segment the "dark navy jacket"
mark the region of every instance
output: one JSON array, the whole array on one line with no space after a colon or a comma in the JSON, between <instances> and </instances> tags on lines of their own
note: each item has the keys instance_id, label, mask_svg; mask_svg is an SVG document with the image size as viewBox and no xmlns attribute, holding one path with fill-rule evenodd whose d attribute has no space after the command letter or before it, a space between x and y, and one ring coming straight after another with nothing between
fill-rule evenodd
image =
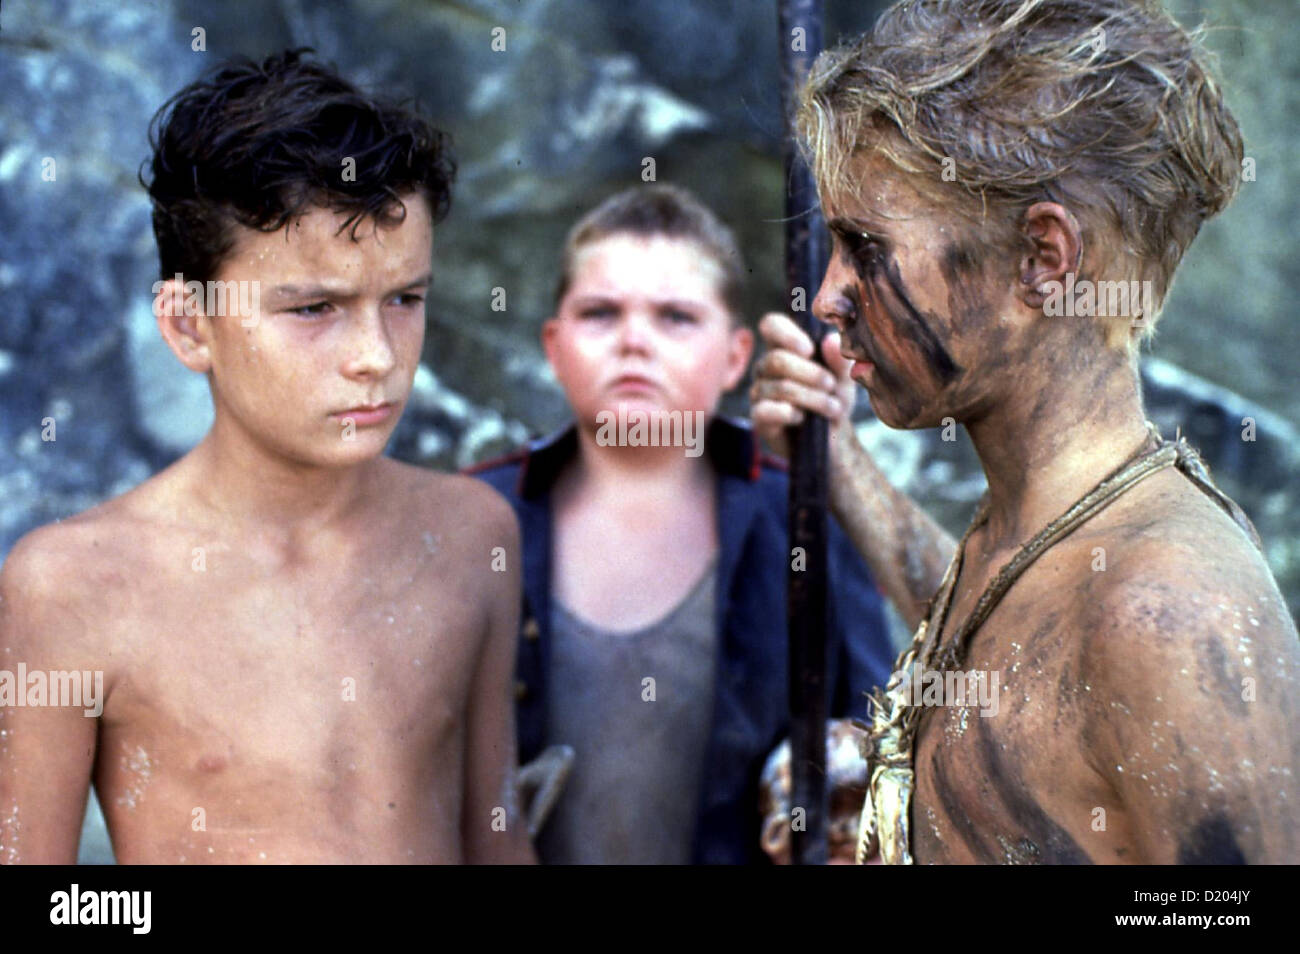
<instances>
[{"instance_id":1,"label":"dark navy jacket","mask_svg":"<svg viewBox=\"0 0 1300 954\"><path fill-rule=\"evenodd\" d=\"M788 480L781 463L762 455L749 425L719 417L711 421L705 447L719 476L718 511L719 555L715 606L719 631L714 710L693 851L694 863L740 863L761 861L758 783L763 761L788 731L786 588L791 558L787 527ZM578 451L575 427L533 442L513 454L469 470L511 500L522 532L524 601L517 664L517 725L520 762L531 760L552 740L544 739L549 648L552 535L550 492L558 475ZM861 558L831 518L826 686L831 715L866 718L866 692L887 679L892 658L881 598Z\"/></svg>"}]
</instances>

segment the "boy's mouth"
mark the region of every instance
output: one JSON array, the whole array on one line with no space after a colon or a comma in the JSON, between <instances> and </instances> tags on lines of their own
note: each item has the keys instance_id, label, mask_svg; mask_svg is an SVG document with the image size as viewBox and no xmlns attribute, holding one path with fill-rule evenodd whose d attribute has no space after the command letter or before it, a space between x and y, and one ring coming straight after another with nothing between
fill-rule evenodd
<instances>
[{"instance_id":1,"label":"boy's mouth","mask_svg":"<svg viewBox=\"0 0 1300 954\"><path fill-rule=\"evenodd\" d=\"M854 319L855 328L841 332L841 345L840 352L842 356L854 362L849 375L856 380L858 376L875 367L876 363L865 343L860 336L861 329L856 327L857 315Z\"/></svg>"},{"instance_id":2,"label":"boy's mouth","mask_svg":"<svg viewBox=\"0 0 1300 954\"><path fill-rule=\"evenodd\" d=\"M635 374L628 374L617 377L613 383L613 389L620 391L627 391L648 392L659 388L658 383L649 377Z\"/></svg>"},{"instance_id":3,"label":"boy's mouth","mask_svg":"<svg viewBox=\"0 0 1300 954\"><path fill-rule=\"evenodd\" d=\"M381 423L389 419L395 409L395 405L391 402L382 402L382 403L358 406L344 411L334 412L331 416L341 421L350 419L356 426L369 426Z\"/></svg>"},{"instance_id":4,"label":"boy's mouth","mask_svg":"<svg viewBox=\"0 0 1300 954\"><path fill-rule=\"evenodd\" d=\"M844 357L849 358L854 362L850 369L849 374L853 380L864 383L859 379L875 367L875 364L868 358L845 352L840 352Z\"/></svg>"}]
</instances>

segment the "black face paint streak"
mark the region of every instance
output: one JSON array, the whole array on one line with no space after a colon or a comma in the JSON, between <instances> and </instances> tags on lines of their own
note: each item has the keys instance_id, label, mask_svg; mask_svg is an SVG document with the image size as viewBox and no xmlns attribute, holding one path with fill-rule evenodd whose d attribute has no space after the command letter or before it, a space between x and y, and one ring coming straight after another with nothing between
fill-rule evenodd
<instances>
[{"instance_id":1,"label":"black face paint streak","mask_svg":"<svg viewBox=\"0 0 1300 954\"><path fill-rule=\"evenodd\" d=\"M961 370L935 333L933 325L937 323L932 316L929 321L917 310L906 293L896 262L890 260L880 242L852 229L838 226L832 229L839 237L860 280L876 293L872 297L882 304L894 327L903 332L920 353L926 367L945 384L952 380ZM889 295L879 294L884 288L888 288Z\"/></svg>"},{"instance_id":2,"label":"black face paint streak","mask_svg":"<svg viewBox=\"0 0 1300 954\"><path fill-rule=\"evenodd\" d=\"M955 788L948 776L946 766L941 751L936 751L931 758L930 766L933 777L934 790L938 797L945 816L960 837L962 842L971 853L977 863L988 864L997 863L998 855L982 841L977 827L966 813ZM910 830L920 833L917 826L913 823Z\"/></svg>"},{"instance_id":3,"label":"black face paint streak","mask_svg":"<svg viewBox=\"0 0 1300 954\"><path fill-rule=\"evenodd\" d=\"M906 295L896 263L891 261L884 265L884 274L891 290L901 308L890 310L891 318L897 323L904 323L910 326L910 334L928 364L944 384L949 383L961 370L937 336L930 324L925 321Z\"/></svg>"},{"instance_id":4,"label":"black face paint streak","mask_svg":"<svg viewBox=\"0 0 1300 954\"><path fill-rule=\"evenodd\" d=\"M1178 855L1178 865L1247 864L1246 860L1234 837L1231 824L1223 814L1218 813L1204 819L1180 840Z\"/></svg>"},{"instance_id":5,"label":"black face paint streak","mask_svg":"<svg viewBox=\"0 0 1300 954\"><path fill-rule=\"evenodd\" d=\"M935 390L948 384L961 370L935 333L936 320L923 317L907 296L896 263L889 262L880 243L863 235L836 228L842 261L851 266L859 279L861 292L852 298L858 305L858 314L845 335L851 348L868 356L875 367L873 382L886 392L899 413L896 426L908 423L918 416L927 402L926 390ZM872 315L884 318L880 326L872 329L879 341L879 347L868 347L862 296L869 296Z\"/></svg>"},{"instance_id":6,"label":"black face paint streak","mask_svg":"<svg viewBox=\"0 0 1300 954\"><path fill-rule=\"evenodd\" d=\"M982 296L980 282L983 260L983 256L977 247L955 243L947 246L940 257L939 266L948 288L949 311L955 326L965 331L982 334L996 333L1001 337L1005 337L1005 329L995 326L992 321L992 309Z\"/></svg>"},{"instance_id":7,"label":"black face paint streak","mask_svg":"<svg viewBox=\"0 0 1300 954\"><path fill-rule=\"evenodd\" d=\"M1008 817L1014 820L1019 830L1016 834L1018 840L1027 839L1038 847L1040 862L1050 864L1091 864L1092 860L1071 837L1068 833L1049 817L1033 798L1015 768L1005 764L991 733L986 725L987 719L976 718L971 731L978 754L976 761L997 797L1006 808Z\"/></svg>"},{"instance_id":8,"label":"black face paint streak","mask_svg":"<svg viewBox=\"0 0 1300 954\"><path fill-rule=\"evenodd\" d=\"M843 289L843 293L853 306L854 314L844 333L844 339L852 351L866 356L875 367L874 375L877 383L893 397L900 399L909 393L904 378L892 362L875 352L868 342L862 304L857 287L850 286ZM919 404L913 413L920 410Z\"/></svg>"}]
</instances>

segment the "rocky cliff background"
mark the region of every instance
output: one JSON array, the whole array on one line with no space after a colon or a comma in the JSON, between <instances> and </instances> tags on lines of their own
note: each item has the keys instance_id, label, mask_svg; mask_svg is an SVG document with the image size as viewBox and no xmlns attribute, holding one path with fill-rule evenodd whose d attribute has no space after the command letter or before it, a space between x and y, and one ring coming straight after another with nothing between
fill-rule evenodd
<instances>
[{"instance_id":1,"label":"rocky cliff background","mask_svg":"<svg viewBox=\"0 0 1300 954\"><path fill-rule=\"evenodd\" d=\"M176 363L157 335L149 307L156 266L147 199L135 177L147 153L147 121L168 95L229 53L259 57L288 46L310 45L361 82L413 96L454 138L462 169L451 216L436 234L437 282L429 300L426 350L414 400L394 439L393 454L434 467L459 468L563 422L564 403L539 353L537 330L548 314L562 237L572 220L606 195L640 181L645 157L655 159L657 179L695 188L735 228L749 260L751 313L781 307L782 132L774 0L607 0L264 0L7 0L0 16L0 558L27 529L84 509L143 480L197 442L212 419L205 384ZM1171 6L1184 22L1207 21L1256 172L1233 207L1206 228L1185 262L1144 371L1150 414L1169 436L1179 427L1206 456L1221 484L1255 519L1293 613L1300 605L1300 516L1296 507L1300 397L1293 386L1297 336L1291 297L1300 277L1291 224L1297 219L1296 112L1300 53L1287 4L1263 0L1175 0ZM863 399L861 432L894 480L923 501L955 533L969 517L983 480L967 441L941 442L938 433L891 432L870 420ZM869 27L879 3L827 0L828 40ZM92 809L82 860L112 860L103 829ZM40 440L45 417L57 421L57 441ZM506 289L506 311L490 307L496 287ZM504 28L505 50L491 48L496 28ZM1242 440L1247 418L1255 423L1255 441Z\"/></svg>"}]
</instances>

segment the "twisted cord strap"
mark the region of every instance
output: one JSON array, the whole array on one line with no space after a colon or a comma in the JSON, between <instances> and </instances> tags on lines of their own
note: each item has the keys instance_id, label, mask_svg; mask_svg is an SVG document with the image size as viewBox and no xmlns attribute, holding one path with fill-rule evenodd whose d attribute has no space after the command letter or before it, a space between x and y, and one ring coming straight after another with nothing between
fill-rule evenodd
<instances>
[{"instance_id":1,"label":"twisted cord strap","mask_svg":"<svg viewBox=\"0 0 1300 954\"><path fill-rule=\"evenodd\" d=\"M1247 536L1258 551L1263 553L1264 547L1256 529L1250 519L1238 504L1220 490L1214 483L1198 451L1191 447L1179 433L1174 445L1178 453L1177 467L1181 473L1215 502L1238 526Z\"/></svg>"},{"instance_id":2,"label":"twisted cord strap","mask_svg":"<svg viewBox=\"0 0 1300 954\"><path fill-rule=\"evenodd\" d=\"M1019 551L1013 559L1003 566L981 596L974 609L955 636L939 654L936 661L940 670L955 668L963 657L970 638L997 605L1015 580L1046 551L1143 479L1177 462L1179 455L1177 445L1165 444L1156 450L1138 459L1101 483L1050 524Z\"/></svg>"}]
</instances>

